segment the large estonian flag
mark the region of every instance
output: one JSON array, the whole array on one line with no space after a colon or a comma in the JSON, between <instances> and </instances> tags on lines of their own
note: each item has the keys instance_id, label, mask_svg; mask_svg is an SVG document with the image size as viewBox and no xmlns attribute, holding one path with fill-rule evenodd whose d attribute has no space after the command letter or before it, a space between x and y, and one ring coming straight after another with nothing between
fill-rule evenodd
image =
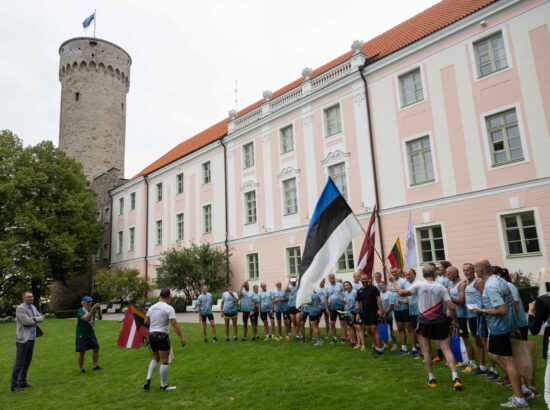
<instances>
[{"instance_id":1,"label":"large estonian flag","mask_svg":"<svg viewBox=\"0 0 550 410\"><path fill-rule=\"evenodd\" d=\"M310 221L300 267L300 283L295 306L300 307L304 300L312 293L348 246L351 240L363 230L358 220L330 177L329 177L316 206Z\"/></svg>"},{"instance_id":2,"label":"large estonian flag","mask_svg":"<svg viewBox=\"0 0 550 410\"><path fill-rule=\"evenodd\" d=\"M123 347L137 349L141 346L143 339L149 335L149 331L144 322L145 316L145 312L133 305L129 305L125 317L121 331L119 335L117 346Z\"/></svg>"}]
</instances>

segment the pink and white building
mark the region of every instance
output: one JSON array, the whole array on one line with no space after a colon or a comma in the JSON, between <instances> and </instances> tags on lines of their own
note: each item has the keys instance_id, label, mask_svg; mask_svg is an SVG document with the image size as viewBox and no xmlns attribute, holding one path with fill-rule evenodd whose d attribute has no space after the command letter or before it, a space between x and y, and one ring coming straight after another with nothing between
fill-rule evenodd
<instances>
[{"instance_id":1,"label":"pink and white building","mask_svg":"<svg viewBox=\"0 0 550 410\"><path fill-rule=\"evenodd\" d=\"M419 264L446 259L458 265L483 257L512 271L535 272L547 264L550 247L550 2L539 0L446 0L368 42L353 42L352 50L315 70L303 69L302 77L276 92L265 91L261 100L178 145L125 184L113 190L112 267L135 267L152 280L163 250L203 242L230 249L233 282L269 283L297 273L310 216L328 176L333 178L361 222L366 226L373 206L378 203L381 230L377 232L378 247L387 253L398 235L404 244L409 213L413 216ZM353 272L363 237L356 237L334 268L337 275L347 279Z\"/></svg>"}]
</instances>

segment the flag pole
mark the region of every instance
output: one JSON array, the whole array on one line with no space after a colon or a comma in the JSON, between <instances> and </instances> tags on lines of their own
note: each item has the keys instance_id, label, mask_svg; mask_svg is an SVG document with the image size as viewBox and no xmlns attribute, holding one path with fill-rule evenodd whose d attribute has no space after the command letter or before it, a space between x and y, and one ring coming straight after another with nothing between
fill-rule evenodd
<instances>
[{"instance_id":1,"label":"flag pole","mask_svg":"<svg viewBox=\"0 0 550 410\"><path fill-rule=\"evenodd\" d=\"M94 34L93 36L95 40L96 37L96 24L97 18L96 9L94 9Z\"/></svg>"},{"instance_id":2,"label":"flag pole","mask_svg":"<svg viewBox=\"0 0 550 410\"><path fill-rule=\"evenodd\" d=\"M373 244L372 241L369 234L368 234L363 230L365 233L367 240L374 250L380 261L381 261L384 273L384 282L387 282L387 268L385 264L385 262L383 258L377 250L374 242ZM375 207L373 208L373 212L375 212L377 220L378 219L379 219L378 209L375 204Z\"/></svg>"}]
</instances>

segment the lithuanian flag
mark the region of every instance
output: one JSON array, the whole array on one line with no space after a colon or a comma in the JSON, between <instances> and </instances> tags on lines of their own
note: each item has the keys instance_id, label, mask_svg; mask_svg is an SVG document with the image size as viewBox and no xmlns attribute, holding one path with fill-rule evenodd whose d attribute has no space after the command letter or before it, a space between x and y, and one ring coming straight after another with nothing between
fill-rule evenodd
<instances>
[{"instance_id":1,"label":"lithuanian flag","mask_svg":"<svg viewBox=\"0 0 550 410\"><path fill-rule=\"evenodd\" d=\"M149 333L148 326L143 323L146 315L142 309L130 304L128 307L119 337L117 345L123 347L137 349L141 346L143 339L148 337Z\"/></svg>"},{"instance_id":2,"label":"lithuanian flag","mask_svg":"<svg viewBox=\"0 0 550 410\"><path fill-rule=\"evenodd\" d=\"M402 269L403 267L403 261L404 261L400 243L400 241L399 237L398 237L395 243L388 256L388 260L389 260L392 267L398 267Z\"/></svg>"}]
</instances>

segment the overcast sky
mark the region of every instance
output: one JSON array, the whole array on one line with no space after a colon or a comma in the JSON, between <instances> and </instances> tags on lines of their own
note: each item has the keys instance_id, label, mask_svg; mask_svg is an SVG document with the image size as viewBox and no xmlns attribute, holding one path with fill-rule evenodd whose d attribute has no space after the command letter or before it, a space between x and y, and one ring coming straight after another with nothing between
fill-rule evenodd
<instances>
[{"instance_id":1,"label":"overcast sky","mask_svg":"<svg viewBox=\"0 0 550 410\"><path fill-rule=\"evenodd\" d=\"M300 77L303 67L315 68L348 51L354 39L368 40L433 5L437 0L338 0L280 0L276 1L246 0L175 1L161 0L0 0L0 129L10 129L21 137L25 144L34 144L47 138L58 144L60 96L60 84L58 80L59 45L67 39L93 34L92 26L86 34L82 28L82 21L97 8L97 37L110 41L124 48L133 58L130 89L127 100L126 157L125 177L131 177L183 140L223 119L235 105L235 81L238 80L238 108L242 108L260 99L263 90L275 90Z\"/></svg>"}]
</instances>

